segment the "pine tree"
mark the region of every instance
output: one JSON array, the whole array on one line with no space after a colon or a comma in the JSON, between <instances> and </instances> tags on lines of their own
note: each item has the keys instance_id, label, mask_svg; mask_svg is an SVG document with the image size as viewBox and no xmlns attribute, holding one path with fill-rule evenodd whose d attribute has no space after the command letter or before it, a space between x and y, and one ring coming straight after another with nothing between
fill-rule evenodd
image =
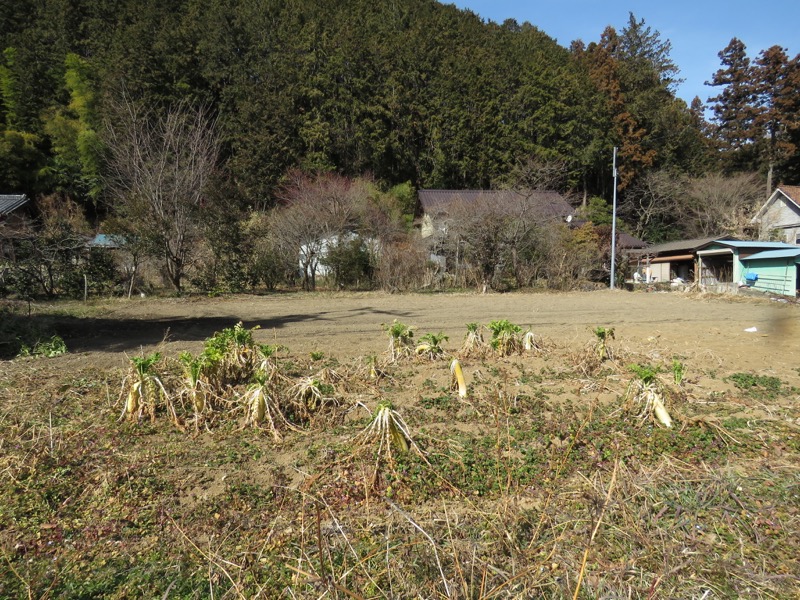
<instances>
[{"instance_id":1,"label":"pine tree","mask_svg":"<svg viewBox=\"0 0 800 600\"><path fill-rule=\"evenodd\" d=\"M782 166L798 160L798 148L789 135L796 126L800 104L798 100L797 75L791 72L798 70L797 60L790 61L784 48L775 45L760 53L753 70L753 77L756 95L756 112L754 122L758 132L759 153L762 166L767 170L767 194L771 193L775 170L781 171Z\"/></svg>"},{"instance_id":2,"label":"pine tree","mask_svg":"<svg viewBox=\"0 0 800 600\"><path fill-rule=\"evenodd\" d=\"M756 155L754 144L756 135L755 124L756 111L755 106L756 96L752 80L752 67L746 53L746 45L737 38L733 38L727 47L719 53L722 66L707 85L723 88L719 94L707 100L712 104L715 140L718 148L722 155L723 167L729 171L753 170L755 164Z\"/></svg>"},{"instance_id":3,"label":"pine tree","mask_svg":"<svg viewBox=\"0 0 800 600\"><path fill-rule=\"evenodd\" d=\"M776 98L776 104L784 117L783 124L785 128L785 141L791 149L791 153L782 164L780 174L785 182L800 183L800 53L787 62L784 93Z\"/></svg>"},{"instance_id":4,"label":"pine tree","mask_svg":"<svg viewBox=\"0 0 800 600\"><path fill-rule=\"evenodd\" d=\"M620 166L618 170L619 174L619 186L622 190L633 181L637 174L653 165L657 152L644 144L647 132L640 124L632 110L628 96L625 92L621 72L623 68L616 56L619 49L619 36L614 28L608 26L601 36L600 42L590 44L585 55L589 68L590 76L597 88L606 99L606 106L613 123L615 143L619 145Z\"/></svg>"},{"instance_id":5,"label":"pine tree","mask_svg":"<svg viewBox=\"0 0 800 600\"><path fill-rule=\"evenodd\" d=\"M623 28L620 34L617 50L617 56L626 66L631 84L641 88L656 87L662 86L667 89L671 89L683 80L678 78L679 69L672 60L670 56L672 46L670 40L663 40L659 31L647 26L644 19L637 20L633 13L629 13L629 20L627 26Z\"/></svg>"}]
</instances>

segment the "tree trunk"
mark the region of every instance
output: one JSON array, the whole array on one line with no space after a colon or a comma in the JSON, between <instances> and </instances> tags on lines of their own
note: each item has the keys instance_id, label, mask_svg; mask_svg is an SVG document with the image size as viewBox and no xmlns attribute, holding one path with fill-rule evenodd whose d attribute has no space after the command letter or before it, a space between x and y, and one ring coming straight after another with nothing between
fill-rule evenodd
<instances>
[{"instance_id":1,"label":"tree trunk","mask_svg":"<svg viewBox=\"0 0 800 600\"><path fill-rule=\"evenodd\" d=\"M588 201L588 188L587 177L585 173L582 178L583 182L583 189L582 202L581 204L584 209L587 207Z\"/></svg>"},{"instance_id":2,"label":"tree trunk","mask_svg":"<svg viewBox=\"0 0 800 600\"><path fill-rule=\"evenodd\" d=\"M176 292L181 292L182 269L182 265L179 259L173 256L168 256L166 261L167 275L170 283Z\"/></svg>"},{"instance_id":3,"label":"tree trunk","mask_svg":"<svg viewBox=\"0 0 800 600\"><path fill-rule=\"evenodd\" d=\"M769 198L772 193L773 189L772 185L773 179L773 175L774 163L772 159L770 159L767 177L767 189L766 198Z\"/></svg>"}]
</instances>

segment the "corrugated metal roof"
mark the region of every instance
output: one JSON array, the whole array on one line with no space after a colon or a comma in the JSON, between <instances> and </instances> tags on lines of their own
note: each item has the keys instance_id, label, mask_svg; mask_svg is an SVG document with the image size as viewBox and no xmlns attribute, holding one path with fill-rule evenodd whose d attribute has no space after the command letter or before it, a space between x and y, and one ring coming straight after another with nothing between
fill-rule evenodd
<instances>
[{"instance_id":1,"label":"corrugated metal roof","mask_svg":"<svg viewBox=\"0 0 800 600\"><path fill-rule=\"evenodd\" d=\"M715 240L714 243L733 248L742 248L746 249L751 248L780 249L787 249L796 248L796 246L782 242L750 241L726 240Z\"/></svg>"},{"instance_id":2,"label":"corrugated metal roof","mask_svg":"<svg viewBox=\"0 0 800 600\"><path fill-rule=\"evenodd\" d=\"M800 259L800 247L796 247L792 249L770 250L757 253L748 257L744 257L740 259L743 262L757 260L779 259L784 258L791 258Z\"/></svg>"},{"instance_id":3,"label":"corrugated metal roof","mask_svg":"<svg viewBox=\"0 0 800 600\"><path fill-rule=\"evenodd\" d=\"M720 239L719 235L714 237L701 238L673 241L655 245L645 249L642 253L649 254L661 254L669 252L679 252L684 253L692 251L698 248Z\"/></svg>"},{"instance_id":4,"label":"corrugated metal roof","mask_svg":"<svg viewBox=\"0 0 800 600\"><path fill-rule=\"evenodd\" d=\"M552 191L540 191L523 193L512 190L445 190L423 189L418 192L421 207L424 213L433 215L445 213L449 205L456 202L461 202L468 204L486 198L498 203L509 202L518 202L523 199L527 199L536 203L538 215L545 218L564 218L569 215L573 214L574 210L559 193Z\"/></svg>"},{"instance_id":5,"label":"corrugated metal roof","mask_svg":"<svg viewBox=\"0 0 800 600\"><path fill-rule=\"evenodd\" d=\"M23 194L18 195L0 195L0 215L7 215L24 205L28 202L28 198Z\"/></svg>"}]
</instances>

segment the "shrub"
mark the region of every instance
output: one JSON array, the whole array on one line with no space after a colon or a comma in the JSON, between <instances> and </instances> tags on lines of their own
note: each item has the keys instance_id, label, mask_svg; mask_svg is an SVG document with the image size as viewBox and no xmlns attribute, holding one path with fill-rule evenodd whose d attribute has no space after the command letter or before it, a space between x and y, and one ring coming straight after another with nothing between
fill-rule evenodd
<instances>
[{"instance_id":1,"label":"shrub","mask_svg":"<svg viewBox=\"0 0 800 600\"><path fill-rule=\"evenodd\" d=\"M406 239L383 245L377 261L377 267L375 275L375 279L379 287L383 290L391 292L411 291L420 288L425 277L427 261L427 252Z\"/></svg>"},{"instance_id":2,"label":"shrub","mask_svg":"<svg viewBox=\"0 0 800 600\"><path fill-rule=\"evenodd\" d=\"M363 239L358 237L349 240L341 239L327 248L327 254L319 261L330 270L330 274L335 284L340 287L371 287L373 276L373 269L371 253Z\"/></svg>"},{"instance_id":3,"label":"shrub","mask_svg":"<svg viewBox=\"0 0 800 600\"><path fill-rule=\"evenodd\" d=\"M50 358L68 353L66 345L63 339L57 335L52 335L49 339L42 341L38 341L31 347L23 343L19 352L19 356L26 356Z\"/></svg>"}]
</instances>

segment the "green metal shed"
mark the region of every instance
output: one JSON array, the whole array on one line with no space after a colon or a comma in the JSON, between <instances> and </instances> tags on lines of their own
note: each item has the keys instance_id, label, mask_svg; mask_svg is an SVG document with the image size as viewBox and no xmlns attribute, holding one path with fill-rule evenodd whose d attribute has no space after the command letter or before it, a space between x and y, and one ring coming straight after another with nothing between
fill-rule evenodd
<instances>
[{"instance_id":1,"label":"green metal shed","mask_svg":"<svg viewBox=\"0 0 800 600\"><path fill-rule=\"evenodd\" d=\"M787 269L784 253L800 253L800 247L780 242L745 241L731 240L717 240L697 249L699 272L699 282L704 289L721 292L728 291L734 292L747 281L747 275L756 270L748 271L748 266L755 257L757 268L766 267L765 276L767 281L749 287L794 296L797 279L796 269ZM767 265L756 257L766 257ZM773 259L781 262L772 264ZM778 291L778 289L791 291Z\"/></svg>"},{"instance_id":2,"label":"green metal shed","mask_svg":"<svg viewBox=\"0 0 800 600\"><path fill-rule=\"evenodd\" d=\"M745 268L744 273L745 279L748 275L757 277L752 286L755 289L778 294L795 297L797 294L800 281L798 274L800 270L800 247L764 251L740 259Z\"/></svg>"}]
</instances>

